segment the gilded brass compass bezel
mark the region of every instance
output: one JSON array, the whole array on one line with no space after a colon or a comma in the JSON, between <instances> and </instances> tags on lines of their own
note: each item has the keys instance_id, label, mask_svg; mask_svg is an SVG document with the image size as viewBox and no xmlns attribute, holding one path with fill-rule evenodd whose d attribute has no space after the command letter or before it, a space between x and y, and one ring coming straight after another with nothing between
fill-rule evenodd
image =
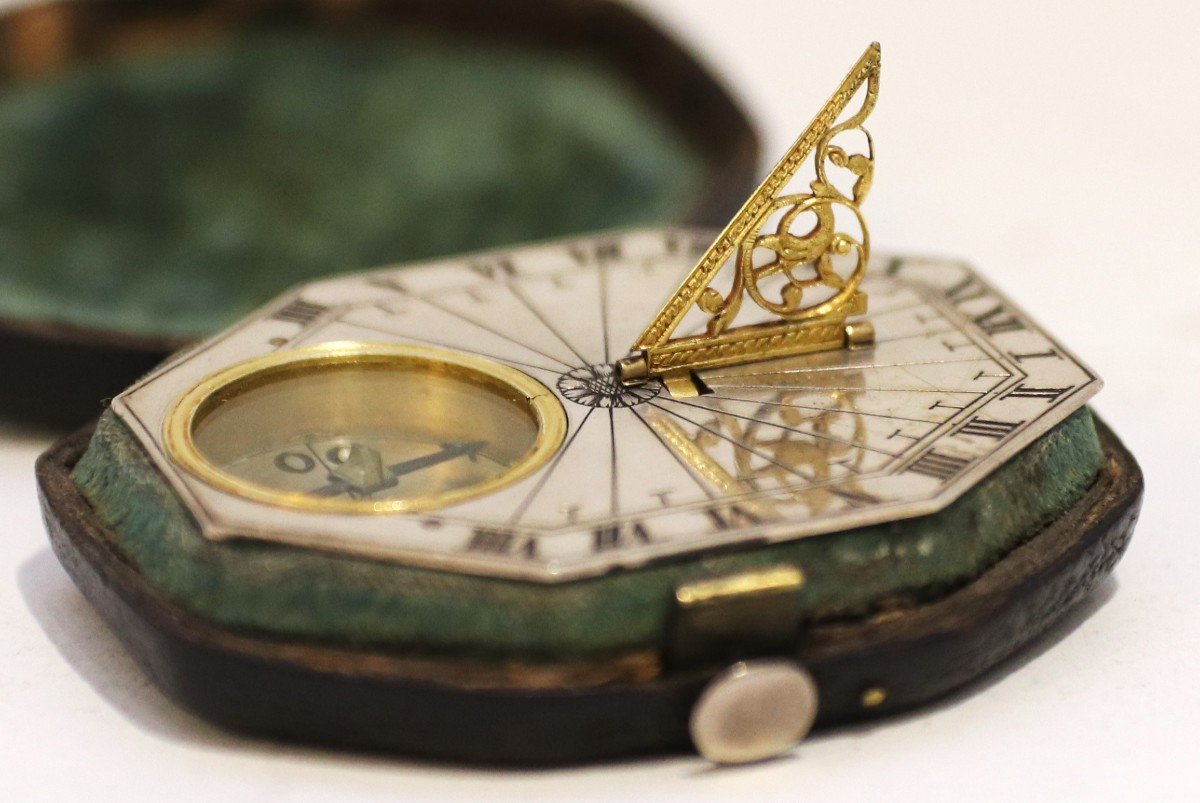
<instances>
[{"instance_id":1,"label":"gilded brass compass bezel","mask_svg":"<svg viewBox=\"0 0 1200 803\"><path fill-rule=\"evenodd\" d=\"M237 363L204 379L181 396L169 410L163 428L165 446L171 458L184 470L219 490L268 505L305 512L339 514L384 514L411 513L434 510L489 494L522 479L542 466L556 453L568 430L565 412L554 394L536 379L516 369L474 355L433 347L388 343L330 342L307 348L272 353ZM237 476L213 464L198 446L193 433L216 397L237 387L239 393L258 387L285 372L315 372L327 368L366 365L397 367L418 365L422 368L473 381L524 401L537 427L532 448L508 469L486 481L447 491L389 500L321 498L301 492L280 491Z\"/></svg>"}]
</instances>

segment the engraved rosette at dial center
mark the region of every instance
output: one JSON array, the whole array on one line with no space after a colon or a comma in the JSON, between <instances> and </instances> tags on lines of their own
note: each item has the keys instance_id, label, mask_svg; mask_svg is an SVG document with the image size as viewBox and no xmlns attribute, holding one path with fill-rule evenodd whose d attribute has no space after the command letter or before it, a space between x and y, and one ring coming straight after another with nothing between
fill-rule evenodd
<instances>
[{"instance_id":1,"label":"engraved rosette at dial center","mask_svg":"<svg viewBox=\"0 0 1200 803\"><path fill-rule=\"evenodd\" d=\"M663 386L656 381L636 386L625 386L620 382L614 365L599 364L576 368L562 375L557 382L558 391L568 400L584 406L598 408L626 408L641 405L657 397Z\"/></svg>"}]
</instances>

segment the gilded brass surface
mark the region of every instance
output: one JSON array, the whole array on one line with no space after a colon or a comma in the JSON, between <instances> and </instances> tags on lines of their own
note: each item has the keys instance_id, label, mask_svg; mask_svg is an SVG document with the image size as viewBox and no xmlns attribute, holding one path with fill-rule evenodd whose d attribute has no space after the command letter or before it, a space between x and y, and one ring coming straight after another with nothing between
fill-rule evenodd
<instances>
[{"instance_id":1,"label":"gilded brass surface","mask_svg":"<svg viewBox=\"0 0 1200 803\"><path fill-rule=\"evenodd\" d=\"M739 598L749 595L787 591L798 591L804 582L804 574L799 568L791 566L782 566L766 570L683 584L676 589L676 601L683 606L710 604L733 598Z\"/></svg>"},{"instance_id":2,"label":"gilded brass surface","mask_svg":"<svg viewBox=\"0 0 1200 803\"><path fill-rule=\"evenodd\" d=\"M873 181L874 151L870 135L863 126L877 101L880 60L879 44L871 44L826 105L711 246L635 343L631 355L620 362L621 380L629 385L682 370L695 371L870 343L871 331L858 323L853 330L845 323L849 316L866 313L867 297L860 289L870 258L869 234L861 209ZM788 193L787 186L809 155L814 155L815 178L806 192ZM701 334L671 338L695 307L706 317ZM767 321L733 327L747 297L769 317ZM838 136L857 130L865 142L865 152L855 152L833 142ZM829 175L830 164L853 177L850 188L842 191ZM860 108L842 122L837 122L864 83L865 90ZM732 256L733 279L728 290L723 292L716 286ZM836 213L840 209L849 215L858 234L842 229ZM798 235L794 226L809 220L812 228Z\"/></svg>"},{"instance_id":3,"label":"gilded brass surface","mask_svg":"<svg viewBox=\"0 0 1200 803\"><path fill-rule=\"evenodd\" d=\"M567 426L561 405L544 386L519 371L470 355L419 346L334 342L311 348L276 353L237 364L204 380L181 397L168 416L163 433L169 453L185 469L215 487L271 505L327 513L390 513L432 510L495 491L528 475L551 457L561 442Z\"/></svg>"}]
</instances>

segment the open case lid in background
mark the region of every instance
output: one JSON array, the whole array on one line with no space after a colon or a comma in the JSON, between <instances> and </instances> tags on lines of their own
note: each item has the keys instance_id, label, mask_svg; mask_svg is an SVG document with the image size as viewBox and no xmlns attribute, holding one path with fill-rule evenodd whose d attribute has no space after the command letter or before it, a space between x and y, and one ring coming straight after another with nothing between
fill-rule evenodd
<instances>
[{"instance_id":1,"label":"open case lid in background","mask_svg":"<svg viewBox=\"0 0 1200 803\"><path fill-rule=\"evenodd\" d=\"M234 321L285 287L319 276L577 232L664 222L721 224L755 183L758 142L743 113L717 81L668 35L625 7L603 0L520 0L497 5L483 0L188 0L166 4L149 0L71 0L17 9L0 18L0 360L8 380L0 386L0 415L62 425L90 419L116 393L175 349Z\"/></svg>"}]
</instances>

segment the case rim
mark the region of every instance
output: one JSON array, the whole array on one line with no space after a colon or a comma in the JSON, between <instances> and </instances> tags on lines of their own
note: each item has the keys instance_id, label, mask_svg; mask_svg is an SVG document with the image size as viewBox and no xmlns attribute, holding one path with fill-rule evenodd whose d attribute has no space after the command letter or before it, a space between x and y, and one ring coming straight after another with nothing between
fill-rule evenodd
<instances>
[{"instance_id":1,"label":"case rim","mask_svg":"<svg viewBox=\"0 0 1200 803\"><path fill-rule=\"evenodd\" d=\"M180 705L221 726L264 736L484 764L543 765L585 762L634 754L687 749L689 710L705 686L725 666L712 665L666 673L643 682L579 682L605 667L563 665L558 675L525 678L511 666L500 680L454 660L414 661L401 656L254 637L226 630L183 610L148 583L121 553L74 483L69 473L91 439L89 427L57 443L37 461L39 494L54 550L85 596L159 688ZM1144 480L1136 461L1107 426L1097 418L1097 430L1108 461L1093 485L1072 508L969 584L937 600L886 617L813 626L785 657L800 662L815 677L820 695L819 728L888 715L934 701L974 681L1041 635L1109 574L1126 549L1140 510Z\"/></svg>"}]
</instances>

